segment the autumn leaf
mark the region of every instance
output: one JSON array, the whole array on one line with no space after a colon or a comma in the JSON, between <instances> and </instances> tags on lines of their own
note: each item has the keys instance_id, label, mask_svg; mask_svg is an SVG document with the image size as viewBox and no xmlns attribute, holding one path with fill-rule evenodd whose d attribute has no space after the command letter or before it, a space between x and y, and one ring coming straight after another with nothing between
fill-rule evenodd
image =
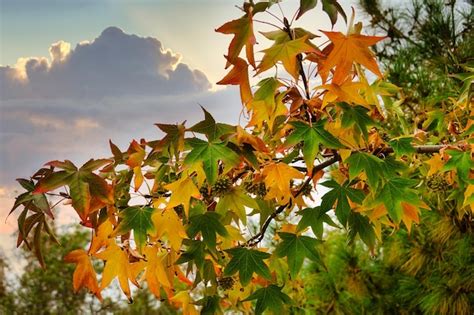
<instances>
[{"instance_id":1,"label":"autumn leaf","mask_svg":"<svg viewBox=\"0 0 474 315\"><path fill-rule=\"evenodd\" d=\"M254 272L267 279L271 279L271 275L267 265L265 264L263 260L269 258L270 254L256 250L238 247L235 248L224 250L233 257L227 265L224 271L224 275L229 276L239 272L240 281L243 286L247 285L250 281Z\"/></svg>"},{"instance_id":2,"label":"autumn leaf","mask_svg":"<svg viewBox=\"0 0 474 315\"><path fill-rule=\"evenodd\" d=\"M252 94L249 81L248 65L246 61L241 58L236 58L234 63L232 63L233 67L227 75L222 79L215 84L222 85L240 85L240 91L241 99L243 104L247 104L252 98Z\"/></svg>"},{"instance_id":3,"label":"autumn leaf","mask_svg":"<svg viewBox=\"0 0 474 315\"><path fill-rule=\"evenodd\" d=\"M303 179L304 175L292 167L284 163L271 163L263 168L262 173L266 185L269 190L265 198L267 200L275 198L282 204L288 202L292 195L290 188L290 181L293 179Z\"/></svg>"},{"instance_id":4,"label":"autumn leaf","mask_svg":"<svg viewBox=\"0 0 474 315\"><path fill-rule=\"evenodd\" d=\"M185 157L184 163L186 166L200 162L206 175L209 185L213 185L217 179L218 171L218 160L222 161L226 164L224 170L228 170L235 166L240 160L239 156L222 142L208 142L195 138L187 140L194 149Z\"/></svg>"},{"instance_id":5,"label":"autumn leaf","mask_svg":"<svg viewBox=\"0 0 474 315\"><path fill-rule=\"evenodd\" d=\"M187 175L184 172L181 177L181 178L171 183L164 186L164 188L171 191L171 196L169 201L167 205L167 209L171 209L179 205L183 205L187 217L189 214L189 210L190 202L191 198L200 198L201 196L196 186L193 182L192 178Z\"/></svg>"},{"instance_id":6,"label":"autumn leaf","mask_svg":"<svg viewBox=\"0 0 474 315\"><path fill-rule=\"evenodd\" d=\"M153 213L151 218L155 228L156 233L151 233L152 237L156 238L160 238L164 235L166 235L168 239L173 250L178 251L181 247L182 240L187 237L187 235L181 220L173 209L167 209L162 211L158 210Z\"/></svg>"},{"instance_id":7,"label":"autumn leaf","mask_svg":"<svg viewBox=\"0 0 474 315\"><path fill-rule=\"evenodd\" d=\"M275 255L278 257L287 257L287 260L290 273L293 279L295 279L303 264L303 262L306 257L322 265L321 255L315 247L322 242L308 236L299 236L292 233L281 232L277 234L282 240L275 249Z\"/></svg>"},{"instance_id":8,"label":"autumn leaf","mask_svg":"<svg viewBox=\"0 0 474 315\"><path fill-rule=\"evenodd\" d=\"M287 41L280 44L276 44L271 47L267 49L263 50L264 54L262 60L258 66L256 75L265 71L271 68L276 65L278 61L282 62L284 67L289 74L292 75L295 80L298 80L299 74L299 65L297 61L297 56L298 54L310 52L319 53L315 48L306 43L308 37L304 35L304 37L297 39Z\"/></svg>"},{"instance_id":9,"label":"autumn leaf","mask_svg":"<svg viewBox=\"0 0 474 315\"><path fill-rule=\"evenodd\" d=\"M291 298L286 294L282 292L282 288L272 284L271 285L257 290L243 301L257 300L255 310L255 314L259 315L263 313L269 307L273 312L278 313L283 309L283 305L291 304L292 302Z\"/></svg>"},{"instance_id":10,"label":"autumn leaf","mask_svg":"<svg viewBox=\"0 0 474 315\"><path fill-rule=\"evenodd\" d=\"M100 224L93 236L91 244L88 253L90 254L94 254L100 250L100 249L108 244L110 238L113 231L113 227L112 223L108 220L105 220L104 222Z\"/></svg>"},{"instance_id":11,"label":"autumn leaf","mask_svg":"<svg viewBox=\"0 0 474 315\"><path fill-rule=\"evenodd\" d=\"M346 79L350 73L354 62L361 64L369 70L380 77L382 77L382 74L379 69L374 56L368 48L386 37L372 36L366 36L358 34L351 34L346 36L339 32L332 32L322 31L331 41L334 46L327 58L319 69L319 73L323 81L326 82L330 70L335 67L335 70L332 81L333 84L342 84Z\"/></svg>"},{"instance_id":12,"label":"autumn leaf","mask_svg":"<svg viewBox=\"0 0 474 315\"><path fill-rule=\"evenodd\" d=\"M145 279L151 292L155 295L156 298L161 298L160 286L170 289L172 286L166 266L167 262L166 258L167 252L160 249L156 246L146 246L143 252L146 262L143 262L145 271L142 277Z\"/></svg>"},{"instance_id":13,"label":"autumn leaf","mask_svg":"<svg viewBox=\"0 0 474 315\"><path fill-rule=\"evenodd\" d=\"M131 300L131 293L129 284L129 280L138 287L139 287L136 277L129 262L129 258L125 251L121 248L112 240L104 251L94 254L95 257L106 261L106 263L102 275L100 290L106 288L114 278L118 278L120 286L125 295Z\"/></svg>"},{"instance_id":14,"label":"autumn leaf","mask_svg":"<svg viewBox=\"0 0 474 315\"><path fill-rule=\"evenodd\" d=\"M196 315L199 313L198 312L193 304L192 300L188 292L186 291L181 291L172 297L170 300L173 304L177 304L178 305L182 308L183 314L184 315Z\"/></svg>"},{"instance_id":15,"label":"autumn leaf","mask_svg":"<svg viewBox=\"0 0 474 315\"><path fill-rule=\"evenodd\" d=\"M302 141L303 141L303 156L308 170L308 174L312 174L313 165L316 157L320 149L320 144L333 149L341 148L344 146L332 134L325 130L324 126L326 121L322 119L311 125L311 126L303 122L297 121L289 122L294 128L293 132L287 137L285 145L294 145Z\"/></svg>"},{"instance_id":16,"label":"autumn leaf","mask_svg":"<svg viewBox=\"0 0 474 315\"><path fill-rule=\"evenodd\" d=\"M220 217L219 213L211 212L205 212L207 213L195 215L190 218L190 223L187 231L190 237L193 238L199 233L202 235L204 241L210 248L214 248L216 245L216 234L226 237L228 233L223 224L219 221Z\"/></svg>"},{"instance_id":17,"label":"autumn leaf","mask_svg":"<svg viewBox=\"0 0 474 315\"><path fill-rule=\"evenodd\" d=\"M156 210L154 208L145 206L144 207L138 206L131 206L124 209L119 213L119 217L122 219L114 232L114 235L122 235L129 232L133 230L134 239L138 249L141 252L145 245L147 241L147 234L155 232L155 226L154 226L151 218L153 214Z\"/></svg>"},{"instance_id":18,"label":"autumn leaf","mask_svg":"<svg viewBox=\"0 0 474 315\"><path fill-rule=\"evenodd\" d=\"M383 174L383 161L374 155L363 152L358 152L353 154L345 161L349 167L349 176L351 180L358 176L363 172L364 172L367 178L367 182L371 187L376 188Z\"/></svg>"},{"instance_id":19,"label":"autumn leaf","mask_svg":"<svg viewBox=\"0 0 474 315\"><path fill-rule=\"evenodd\" d=\"M339 85L335 83L327 84L316 87L315 89L323 89L325 90L323 98L323 102L321 108L324 109L328 104L336 102L345 102L350 104L361 105L369 109L370 107L364 98L360 95L360 91L366 88L364 84L360 82L346 81Z\"/></svg>"},{"instance_id":20,"label":"autumn leaf","mask_svg":"<svg viewBox=\"0 0 474 315\"><path fill-rule=\"evenodd\" d=\"M431 176L442 170L443 167L445 162L443 160L442 155L438 154L435 154L428 160L424 162L430 166L427 176Z\"/></svg>"},{"instance_id":21,"label":"autumn leaf","mask_svg":"<svg viewBox=\"0 0 474 315\"><path fill-rule=\"evenodd\" d=\"M244 16L239 19L233 20L224 24L220 27L214 31L219 32L225 34L233 34L234 36L229 46L227 56L228 60L227 63L226 68L235 63L240 53L244 46L246 47L246 54L249 64L255 68L255 64L253 47L256 43L256 39L253 32L253 26L252 15L250 14Z\"/></svg>"},{"instance_id":22,"label":"autumn leaf","mask_svg":"<svg viewBox=\"0 0 474 315\"><path fill-rule=\"evenodd\" d=\"M80 288L85 287L89 289L100 301L102 298L96 276L96 273L93 267L89 256L86 251L80 249L74 250L67 254L64 258L65 261L69 263L76 263L76 268L73 275L73 282L74 292L78 292Z\"/></svg>"},{"instance_id":23,"label":"autumn leaf","mask_svg":"<svg viewBox=\"0 0 474 315\"><path fill-rule=\"evenodd\" d=\"M224 215L230 210L241 220L244 225L247 224L247 216L246 212L245 207L252 209L257 209L258 205L255 200L246 194L242 189L237 187L233 187L232 189L221 197L216 207L216 211Z\"/></svg>"}]
</instances>

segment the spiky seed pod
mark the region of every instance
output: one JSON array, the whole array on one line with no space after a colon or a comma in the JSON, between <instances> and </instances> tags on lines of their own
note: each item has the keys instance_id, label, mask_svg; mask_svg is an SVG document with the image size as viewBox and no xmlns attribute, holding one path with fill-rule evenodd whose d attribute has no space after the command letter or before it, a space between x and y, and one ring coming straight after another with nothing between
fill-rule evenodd
<instances>
[{"instance_id":1,"label":"spiky seed pod","mask_svg":"<svg viewBox=\"0 0 474 315\"><path fill-rule=\"evenodd\" d=\"M301 194L304 196L310 196L313 189L313 187L311 183L307 183L303 185L298 189L301 189Z\"/></svg>"},{"instance_id":2,"label":"spiky seed pod","mask_svg":"<svg viewBox=\"0 0 474 315\"><path fill-rule=\"evenodd\" d=\"M217 280L219 287L224 290L228 290L232 289L233 285L234 285L235 281L232 277L222 277Z\"/></svg>"},{"instance_id":3,"label":"spiky seed pod","mask_svg":"<svg viewBox=\"0 0 474 315\"><path fill-rule=\"evenodd\" d=\"M435 174L429 177L428 177L426 181L426 185L431 191L436 192L446 191L451 188L450 187L450 186L446 179L440 174Z\"/></svg>"},{"instance_id":4,"label":"spiky seed pod","mask_svg":"<svg viewBox=\"0 0 474 315\"><path fill-rule=\"evenodd\" d=\"M219 178L214 185L213 184L212 191L213 195L217 197L222 196L228 192L231 187L232 184L229 178L225 177L221 178Z\"/></svg>"},{"instance_id":5,"label":"spiky seed pod","mask_svg":"<svg viewBox=\"0 0 474 315\"><path fill-rule=\"evenodd\" d=\"M266 196L267 190L265 183L262 182L258 183L247 182L244 184L244 188L248 193L253 194L260 198L262 198Z\"/></svg>"},{"instance_id":6,"label":"spiky seed pod","mask_svg":"<svg viewBox=\"0 0 474 315\"><path fill-rule=\"evenodd\" d=\"M209 199L211 196L208 189L206 185L205 185L201 187L200 187L199 191L201 195L203 198L204 199Z\"/></svg>"}]
</instances>

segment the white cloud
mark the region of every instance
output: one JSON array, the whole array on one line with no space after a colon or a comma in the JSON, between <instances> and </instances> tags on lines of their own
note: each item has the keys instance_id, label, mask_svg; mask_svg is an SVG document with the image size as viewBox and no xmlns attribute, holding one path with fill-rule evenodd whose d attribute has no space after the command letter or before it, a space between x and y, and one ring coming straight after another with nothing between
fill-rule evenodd
<instances>
[{"instance_id":1,"label":"white cloud","mask_svg":"<svg viewBox=\"0 0 474 315\"><path fill-rule=\"evenodd\" d=\"M79 98L96 99L112 96L158 96L196 93L208 90L212 86L203 72L190 69L186 64L180 63L181 56L163 48L161 42L154 38L149 37L145 38L134 35L130 35L115 27L109 27L102 32L98 38L91 42L82 42L72 49L70 44L64 41L55 42L49 49L50 58L40 57L20 58L15 66L0 67L0 78L2 83L0 89L2 99L40 99Z\"/></svg>"}]
</instances>

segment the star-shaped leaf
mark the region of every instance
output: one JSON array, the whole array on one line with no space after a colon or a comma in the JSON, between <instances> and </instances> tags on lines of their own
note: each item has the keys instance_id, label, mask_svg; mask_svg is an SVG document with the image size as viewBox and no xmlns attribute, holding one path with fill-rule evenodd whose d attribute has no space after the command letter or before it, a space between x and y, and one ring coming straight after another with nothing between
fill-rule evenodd
<instances>
[{"instance_id":1,"label":"star-shaped leaf","mask_svg":"<svg viewBox=\"0 0 474 315\"><path fill-rule=\"evenodd\" d=\"M246 61L241 58L236 58L234 64L233 62L233 67L227 75L222 79L215 84L222 85L240 85L240 91L241 99L243 104L247 104L252 98L252 94L249 81L248 65Z\"/></svg>"},{"instance_id":2,"label":"star-shaped leaf","mask_svg":"<svg viewBox=\"0 0 474 315\"><path fill-rule=\"evenodd\" d=\"M217 179L218 171L218 160L225 162L225 170L229 170L239 162L240 160L239 156L222 142L207 142L196 138L188 139L188 141L194 149L186 156L184 163L186 165L191 165L200 162L206 175L209 185L213 185Z\"/></svg>"},{"instance_id":3,"label":"star-shaped leaf","mask_svg":"<svg viewBox=\"0 0 474 315\"><path fill-rule=\"evenodd\" d=\"M321 243L317 239L306 236L299 236L295 234L283 232L277 233L283 241L275 248L275 255L278 257L287 257L289 270L292 278L295 279L303 264L304 258L308 258L320 264L322 264L321 256L315 246Z\"/></svg>"},{"instance_id":4,"label":"star-shaped leaf","mask_svg":"<svg viewBox=\"0 0 474 315\"><path fill-rule=\"evenodd\" d=\"M272 284L266 287L257 290L243 301L244 302L246 301L257 300L255 310L255 314L259 315L263 313L269 307L273 312L278 313L282 313L283 307L286 304L291 304L292 302L291 298L285 293L281 292L282 288Z\"/></svg>"},{"instance_id":5,"label":"star-shaped leaf","mask_svg":"<svg viewBox=\"0 0 474 315\"><path fill-rule=\"evenodd\" d=\"M216 234L227 237L228 233L224 226L220 221L220 215L214 212L205 212L207 213L195 215L190 217L189 221L190 223L187 231L190 237L193 238L199 233L202 235L204 241L209 248L215 248L216 244Z\"/></svg>"},{"instance_id":6,"label":"star-shaped leaf","mask_svg":"<svg viewBox=\"0 0 474 315\"><path fill-rule=\"evenodd\" d=\"M284 67L289 74L292 75L295 80L298 80L299 72L299 65L297 61L297 55L303 53L307 53L311 52L318 53L316 49L310 45L306 43L308 37L306 36L301 38L287 41L280 44L273 45L273 46L267 49L263 50L264 54L262 60L258 66L257 74L261 73L271 68L276 65L278 61L282 62Z\"/></svg>"},{"instance_id":7,"label":"star-shaped leaf","mask_svg":"<svg viewBox=\"0 0 474 315\"><path fill-rule=\"evenodd\" d=\"M201 133L206 135L209 141L212 141L219 138L221 136L226 134L230 134L235 132L235 127L227 124L221 123L217 123L213 117L205 108L201 107L203 111L205 116L204 120L197 123L188 129L189 130L197 133Z\"/></svg>"},{"instance_id":8,"label":"star-shaped leaf","mask_svg":"<svg viewBox=\"0 0 474 315\"><path fill-rule=\"evenodd\" d=\"M302 216L297 226L297 232L304 230L306 227L310 226L313 232L317 238L322 239L324 230L324 223L337 228L338 226L325 211L324 212L320 206L313 208L307 208L297 212Z\"/></svg>"},{"instance_id":9,"label":"star-shaped leaf","mask_svg":"<svg viewBox=\"0 0 474 315\"><path fill-rule=\"evenodd\" d=\"M467 181L469 177L469 173L474 169L474 160L471 155L471 151L464 151L466 152L455 150L448 150L445 152L451 156L444 166L443 170L446 171L452 170L456 170L458 177L463 180Z\"/></svg>"},{"instance_id":10,"label":"star-shaped leaf","mask_svg":"<svg viewBox=\"0 0 474 315\"><path fill-rule=\"evenodd\" d=\"M115 277L118 277L120 286L125 295L131 300L131 293L129 284L129 280L137 286L140 286L136 280L137 274L132 270L132 266L130 265L128 256L125 251L118 246L114 241L111 241L105 250L93 256L106 261L106 263L102 275L100 290L101 290L107 287Z\"/></svg>"},{"instance_id":11,"label":"star-shaped leaf","mask_svg":"<svg viewBox=\"0 0 474 315\"><path fill-rule=\"evenodd\" d=\"M288 202L292 195L290 188L290 181L293 179L300 179L304 178L304 175L292 167L284 163L271 163L263 168L262 173L266 186L269 190L265 198L267 200L275 198L282 204Z\"/></svg>"},{"instance_id":12,"label":"star-shaped leaf","mask_svg":"<svg viewBox=\"0 0 474 315\"><path fill-rule=\"evenodd\" d=\"M229 210L235 213L245 226L247 223L247 216L245 208L246 207L253 209L257 209L258 205L256 201L245 193L242 189L237 187L233 187L232 189L221 197L216 207L216 211L224 216Z\"/></svg>"},{"instance_id":13,"label":"star-shaped leaf","mask_svg":"<svg viewBox=\"0 0 474 315\"><path fill-rule=\"evenodd\" d=\"M239 247L237 248L228 249L225 251L232 255L232 258L225 268L224 275L229 276L239 272L240 281L243 286L247 285L250 281L254 272L261 276L267 279L271 279L270 270L263 260L270 257L270 254L256 250Z\"/></svg>"},{"instance_id":14,"label":"star-shaped leaf","mask_svg":"<svg viewBox=\"0 0 474 315\"><path fill-rule=\"evenodd\" d=\"M413 140L413 137L407 136L403 136L405 137L400 137L393 139L389 141L389 144L394 151L397 157L401 157L401 156L410 154L416 152L416 151L412 144L411 144Z\"/></svg>"},{"instance_id":15,"label":"star-shaped leaf","mask_svg":"<svg viewBox=\"0 0 474 315\"><path fill-rule=\"evenodd\" d=\"M311 174L314 162L319 150L320 145L335 149L344 147L332 134L325 130L324 126L326 121L322 119L311 125L299 121L289 122L294 128L293 132L287 137L286 145L294 145L302 141L303 141L303 155L309 174Z\"/></svg>"},{"instance_id":16,"label":"star-shaped leaf","mask_svg":"<svg viewBox=\"0 0 474 315\"><path fill-rule=\"evenodd\" d=\"M368 138L368 127L376 125L375 123L368 114L368 109L361 106L357 106L353 107L343 103L337 104L343 109L343 113L341 119L342 127L347 128L353 126L358 134L362 134L367 141Z\"/></svg>"},{"instance_id":17,"label":"star-shaped leaf","mask_svg":"<svg viewBox=\"0 0 474 315\"><path fill-rule=\"evenodd\" d=\"M351 207L349 203L349 200L361 205L366 195L360 190L350 187L350 181L340 186L335 180L331 180L321 184L324 186L333 189L322 196L321 210L325 211L330 210L337 201L337 204L335 210L336 216L343 226L346 226L348 218L351 212Z\"/></svg>"},{"instance_id":18,"label":"star-shaped leaf","mask_svg":"<svg viewBox=\"0 0 474 315\"><path fill-rule=\"evenodd\" d=\"M228 60L226 68L232 64L234 64L244 46L246 47L246 54L248 62L255 68L255 64L253 47L256 43L256 39L253 30L253 25L252 16L247 14L239 19L233 20L226 23L220 27L216 29L216 31L225 34L235 34L229 46L227 56Z\"/></svg>"},{"instance_id":19,"label":"star-shaped leaf","mask_svg":"<svg viewBox=\"0 0 474 315\"><path fill-rule=\"evenodd\" d=\"M201 196L198 189L191 178L184 173L181 176L181 178L171 183L164 186L164 188L171 191L171 196L169 201L167 205L167 209L171 209L179 205L183 205L187 217L189 214L189 210L190 202L191 198L200 198Z\"/></svg>"},{"instance_id":20,"label":"star-shaped leaf","mask_svg":"<svg viewBox=\"0 0 474 315\"><path fill-rule=\"evenodd\" d=\"M333 48L319 70L319 73L324 82L326 81L330 70L335 67L335 71L333 76L332 83L337 84L341 84L345 81L352 69L354 61L355 62L362 65L372 72L382 78L382 76L373 54L368 48L386 37L372 36L366 36L358 34L351 34L347 36L339 32L330 32L322 31L331 41L334 46Z\"/></svg>"},{"instance_id":21,"label":"star-shaped leaf","mask_svg":"<svg viewBox=\"0 0 474 315\"><path fill-rule=\"evenodd\" d=\"M162 211L161 210L155 211L152 215L152 220L154 224L156 233L152 233L152 237L160 238L164 235L166 235L169 241L171 246L175 251L179 251L183 239L187 237L187 235L181 220L173 209L167 209Z\"/></svg>"},{"instance_id":22,"label":"star-shaped leaf","mask_svg":"<svg viewBox=\"0 0 474 315\"><path fill-rule=\"evenodd\" d=\"M80 288L85 287L89 289L93 293L94 293L99 300L102 300L99 287L97 280L96 273L93 267L89 256L86 251L80 249L74 250L67 254L64 258L65 261L69 263L76 263L76 268L73 275L73 282L74 292L78 292Z\"/></svg>"},{"instance_id":23,"label":"star-shaped leaf","mask_svg":"<svg viewBox=\"0 0 474 315\"><path fill-rule=\"evenodd\" d=\"M375 156L364 152L358 152L353 154L345 161L349 167L349 176L351 180L360 175L361 172L364 172L367 178L367 182L372 188L376 188L378 184L382 177L384 168L383 167L383 161Z\"/></svg>"},{"instance_id":24,"label":"star-shaped leaf","mask_svg":"<svg viewBox=\"0 0 474 315\"><path fill-rule=\"evenodd\" d=\"M147 234L155 232L155 227L152 221L152 215L156 210L151 207L147 207L133 206L125 209L120 212L119 216L122 220L113 234L120 235L125 234L132 230L134 235L134 239L140 252L141 252L147 241Z\"/></svg>"}]
</instances>

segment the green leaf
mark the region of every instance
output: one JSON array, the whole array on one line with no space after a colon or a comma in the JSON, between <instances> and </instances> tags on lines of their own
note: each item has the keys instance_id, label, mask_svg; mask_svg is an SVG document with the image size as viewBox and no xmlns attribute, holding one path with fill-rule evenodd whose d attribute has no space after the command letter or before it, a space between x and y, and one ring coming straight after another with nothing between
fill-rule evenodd
<instances>
[{"instance_id":1,"label":"green leaf","mask_svg":"<svg viewBox=\"0 0 474 315\"><path fill-rule=\"evenodd\" d=\"M196 240L185 239L182 243L188 246L185 252L181 254L175 264L182 264L188 262L193 261L200 270L203 267L205 259L205 246L204 242Z\"/></svg>"},{"instance_id":2,"label":"green leaf","mask_svg":"<svg viewBox=\"0 0 474 315\"><path fill-rule=\"evenodd\" d=\"M264 288L261 288L257 290L243 301L244 302L246 301L257 300L255 310L255 314L259 315L263 313L267 308L269 308L276 313L283 313L283 308L285 304L291 304L292 302L291 298L285 293L281 292L282 288L272 284Z\"/></svg>"},{"instance_id":3,"label":"green leaf","mask_svg":"<svg viewBox=\"0 0 474 315\"><path fill-rule=\"evenodd\" d=\"M235 127L230 125L221 123L217 123L211 114L202 107L201 107L204 113L205 117L203 121L197 123L189 129L191 131L204 134L206 135L209 141L213 141L223 135L228 134L235 132Z\"/></svg>"},{"instance_id":4,"label":"green leaf","mask_svg":"<svg viewBox=\"0 0 474 315\"><path fill-rule=\"evenodd\" d=\"M189 237L193 238L200 232L202 236L204 241L209 248L214 248L216 245L216 234L227 237L228 233L223 224L219 221L220 215L214 212L207 212L205 213L192 216L189 220L190 224L187 230Z\"/></svg>"},{"instance_id":5,"label":"green leaf","mask_svg":"<svg viewBox=\"0 0 474 315\"><path fill-rule=\"evenodd\" d=\"M306 227L310 226L313 232L317 238L322 239L323 234L324 230L324 223L337 228L339 227L331 218L322 208L320 206L313 208L307 208L298 212L302 216L297 226L297 231L303 231Z\"/></svg>"},{"instance_id":6,"label":"green leaf","mask_svg":"<svg viewBox=\"0 0 474 315\"><path fill-rule=\"evenodd\" d=\"M254 272L269 280L271 279L270 271L268 267L263 260L269 258L270 254L256 250L243 248L239 247L226 250L226 252L232 255L232 258L225 268L224 273L225 276L230 276L234 274L238 271L241 284L244 286L248 284L250 281Z\"/></svg>"},{"instance_id":7,"label":"green leaf","mask_svg":"<svg viewBox=\"0 0 474 315\"><path fill-rule=\"evenodd\" d=\"M349 225L348 234L349 242L353 242L357 234L361 238L364 243L371 249L373 249L375 245L376 235L373 227L369 222L368 218L358 213L353 213L349 218L348 227Z\"/></svg>"},{"instance_id":8,"label":"green leaf","mask_svg":"<svg viewBox=\"0 0 474 315\"><path fill-rule=\"evenodd\" d=\"M347 128L353 126L355 126L356 133L362 133L365 139L368 139L368 126L374 126L375 122L367 115L368 109L364 107L360 106L350 106L344 103L337 103L343 109L343 113L341 119L341 123L343 128Z\"/></svg>"},{"instance_id":9,"label":"green leaf","mask_svg":"<svg viewBox=\"0 0 474 315\"><path fill-rule=\"evenodd\" d=\"M134 238L138 248L140 252L146 244L147 240L147 234L155 231L154 225L151 218L152 215L155 211L155 209L151 207L145 207L133 206L125 209L120 212L119 215L122 220L118 226L115 232L116 235L121 235L133 230Z\"/></svg>"},{"instance_id":10,"label":"green leaf","mask_svg":"<svg viewBox=\"0 0 474 315\"><path fill-rule=\"evenodd\" d=\"M471 156L470 150L465 152L456 150L448 150L446 151L450 156L450 158L444 166L443 169L444 171L455 170L457 171L458 177L464 181L467 181L469 177L469 173L474 167L474 161Z\"/></svg>"},{"instance_id":11,"label":"green leaf","mask_svg":"<svg viewBox=\"0 0 474 315\"><path fill-rule=\"evenodd\" d=\"M393 139L389 141L389 145L392 147L397 157L410 154L416 152L415 148L412 145L413 137L398 137L400 138Z\"/></svg>"},{"instance_id":12,"label":"green leaf","mask_svg":"<svg viewBox=\"0 0 474 315\"><path fill-rule=\"evenodd\" d=\"M196 138L188 139L187 140L194 149L185 157L184 163L186 165L191 165L197 162L202 162L202 166L207 178L209 185L213 185L217 179L218 173L218 161L220 160L224 162L227 170L228 170L237 164L240 160L239 156L222 142L213 142L209 143L205 141Z\"/></svg>"},{"instance_id":13,"label":"green leaf","mask_svg":"<svg viewBox=\"0 0 474 315\"><path fill-rule=\"evenodd\" d=\"M399 177L395 177L388 180L384 185L377 196L376 201L384 204L391 218L394 222L398 224L401 220L403 214L403 210L401 202L405 202L411 204L416 205L420 204L419 196L414 190L409 188L417 184L417 181L409 179Z\"/></svg>"},{"instance_id":14,"label":"green leaf","mask_svg":"<svg viewBox=\"0 0 474 315\"><path fill-rule=\"evenodd\" d=\"M333 27L337 21L338 12L343 18L347 24L347 17L343 9L337 1L338 0L322 0L323 7L323 11L326 12L330 19Z\"/></svg>"},{"instance_id":15,"label":"green leaf","mask_svg":"<svg viewBox=\"0 0 474 315\"><path fill-rule=\"evenodd\" d=\"M257 209L258 205L256 201L245 193L241 188L234 187L227 193L221 197L216 207L216 211L224 216L229 210L235 213L245 226L247 223L247 216L245 208L246 207L253 209Z\"/></svg>"},{"instance_id":16,"label":"green leaf","mask_svg":"<svg viewBox=\"0 0 474 315\"><path fill-rule=\"evenodd\" d=\"M33 193L42 193L54 190L60 187L67 185L70 180L73 173L72 173L68 171L60 171L52 173L50 175L39 181L34 190Z\"/></svg>"},{"instance_id":17,"label":"green leaf","mask_svg":"<svg viewBox=\"0 0 474 315\"><path fill-rule=\"evenodd\" d=\"M294 280L302 266L305 257L322 264L321 256L315 246L321 243L318 240L307 236L299 236L295 234L289 233L281 232L277 234L281 237L282 241L275 249L275 253L277 257L287 257L288 265L291 276Z\"/></svg>"},{"instance_id":18,"label":"green leaf","mask_svg":"<svg viewBox=\"0 0 474 315\"><path fill-rule=\"evenodd\" d=\"M376 188L383 174L383 166L382 168L383 161L371 154L363 152L357 152L348 157L345 162L349 165L349 176L351 180L358 176L361 172L365 172L367 179L368 184L373 188Z\"/></svg>"},{"instance_id":19,"label":"green leaf","mask_svg":"<svg viewBox=\"0 0 474 315\"><path fill-rule=\"evenodd\" d=\"M319 120L311 126L305 123L298 121L289 122L294 128L293 132L287 137L285 144L288 145L294 145L302 141L303 141L303 155L309 174L312 170L314 161L319 151L319 146L323 145L329 148L343 148L343 145L330 133L324 129L325 120Z\"/></svg>"},{"instance_id":20,"label":"green leaf","mask_svg":"<svg viewBox=\"0 0 474 315\"><path fill-rule=\"evenodd\" d=\"M361 190L355 189L350 187L350 183L349 181L343 184L342 186L333 180L325 182L321 184L326 187L333 189L328 192L322 197L321 209L325 212L333 207L334 203L338 202L335 210L336 216L341 224L345 227L347 224L347 220L351 212L351 208L349 204L349 199L353 202L361 204L365 198L365 194Z\"/></svg>"},{"instance_id":21,"label":"green leaf","mask_svg":"<svg viewBox=\"0 0 474 315\"><path fill-rule=\"evenodd\" d=\"M296 20L297 20L305 13L310 10L316 7L317 3L317 0L300 0L300 6L298 10L298 15L297 13Z\"/></svg>"}]
</instances>

